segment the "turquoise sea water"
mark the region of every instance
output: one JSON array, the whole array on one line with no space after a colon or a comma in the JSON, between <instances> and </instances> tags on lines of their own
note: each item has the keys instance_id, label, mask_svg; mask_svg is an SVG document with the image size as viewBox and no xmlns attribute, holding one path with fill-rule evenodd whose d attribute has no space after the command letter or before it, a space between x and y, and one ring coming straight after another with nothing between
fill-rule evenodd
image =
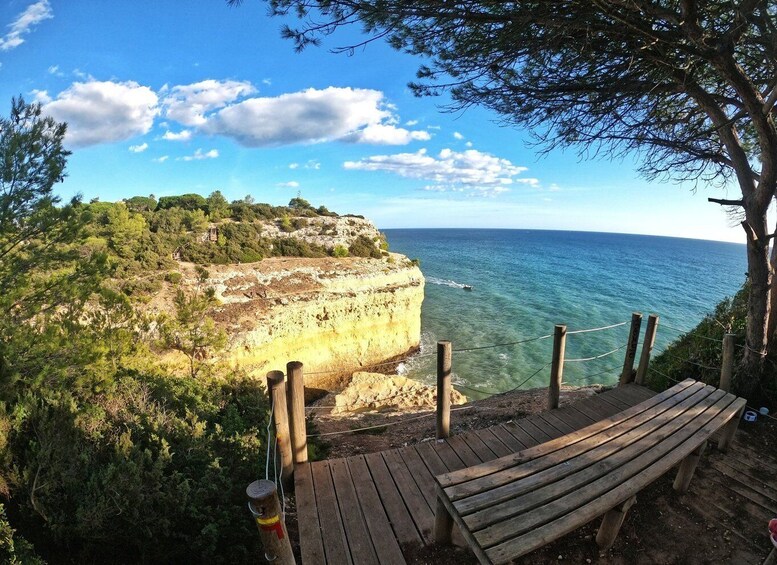
<instances>
[{"instance_id":1,"label":"turquoise sea water","mask_svg":"<svg viewBox=\"0 0 777 565\"><path fill-rule=\"evenodd\" d=\"M554 324L566 324L569 331L610 325L629 320L633 311L643 312L643 333L649 312L659 314L664 325L679 329L690 329L724 297L733 295L745 280L746 262L744 245L698 240L634 235L532 230L406 229L385 231L392 250L420 260L427 284L422 312L422 345L420 354L402 367L408 376L434 383L436 340L449 339L454 345L454 382L495 392L510 389L529 379L522 387L547 386L553 338L517 345L467 352L462 349L512 342L553 333ZM566 362L563 380L570 384L615 383L623 364L624 349L592 361ZM605 331L568 335L565 358L576 359L600 355L626 344L628 324ZM660 324L655 351L659 351L679 333ZM472 285L472 292L463 289L463 285ZM461 390L469 396L478 396L467 390Z\"/></svg>"}]
</instances>

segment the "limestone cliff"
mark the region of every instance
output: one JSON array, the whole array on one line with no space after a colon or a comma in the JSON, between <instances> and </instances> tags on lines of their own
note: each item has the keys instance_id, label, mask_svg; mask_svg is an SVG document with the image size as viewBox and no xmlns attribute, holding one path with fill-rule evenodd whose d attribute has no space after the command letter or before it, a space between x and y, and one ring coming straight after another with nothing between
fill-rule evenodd
<instances>
[{"instance_id":1,"label":"limestone cliff","mask_svg":"<svg viewBox=\"0 0 777 565\"><path fill-rule=\"evenodd\" d=\"M382 260L361 258L284 258L266 259L258 263L209 267L208 285L213 287L221 304L212 317L229 334L229 346L224 354L231 363L261 378L269 370L284 370L289 360L301 361L305 364L306 384L326 388L332 375L312 375L320 372L343 373L360 369L407 353L417 348L420 341L420 315L424 292L424 279L419 269L402 255L392 254ZM181 263L184 285L194 282L194 265Z\"/></svg>"}]
</instances>

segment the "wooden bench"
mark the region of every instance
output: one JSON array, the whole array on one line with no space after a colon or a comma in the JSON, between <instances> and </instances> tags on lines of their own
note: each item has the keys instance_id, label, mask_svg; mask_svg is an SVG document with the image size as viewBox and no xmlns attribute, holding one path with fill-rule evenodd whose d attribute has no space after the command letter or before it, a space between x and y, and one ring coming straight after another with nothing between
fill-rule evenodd
<instances>
[{"instance_id":1,"label":"wooden bench","mask_svg":"<svg viewBox=\"0 0 777 565\"><path fill-rule=\"evenodd\" d=\"M505 563L543 546L600 516L604 517L596 539L601 548L611 547L637 493L679 463L679 470L673 487L680 492L686 491L708 439L720 430L718 448L725 451L732 439L745 406L745 400L710 386L688 379L646 401L580 430L511 455L436 477L437 504L435 522L435 538L438 543L449 544L454 521L481 563Z\"/></svg>"}]
</instances>

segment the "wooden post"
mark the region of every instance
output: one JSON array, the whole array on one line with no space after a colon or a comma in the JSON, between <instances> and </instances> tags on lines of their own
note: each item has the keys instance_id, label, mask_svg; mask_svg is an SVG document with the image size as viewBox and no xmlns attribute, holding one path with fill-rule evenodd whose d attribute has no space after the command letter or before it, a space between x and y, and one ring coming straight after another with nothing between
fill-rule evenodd
<instances>
[{"instance_id":1,"label":"wooden post","mask_svg":"<svg viewBox=\"0 0 777 565\"><path fill-rule=\"evenodd\" d=\"M607 512L604 516L603 520L597 533L596 540L598 547L602 550L606 550L610 548L614 542L625 518L627 512L636 501L636 497L634 496L629 499L615 508Z\"/></svg>"},{"instance_id":2,"label":"wooden post","mask_svg":"<svg viewBox=\"0 0 777 565\"><path fill-rule=\"evenodd\" d=\"M280 505L276 485L270 480L258 480L250 484L246 490L249 501L248 505L257 525L264 550L264 557L267 562L272 562L278 565L296 565L284 519L280 512Z\"/></svg>"},{"instance_id":3,"label":"wooden post","mask_svg":"<svg viewBox=\"0 0 777 565\"><path fill-rule=\"evenodd\" d=\"M625 358L622 373L620 379L619 385L628 384L634 380L633 369L639 338L640 329L642 317L641 313L636 312L632 314L630 331L628 339Z\"/></svg>"},{"instance_id":4,"label":"wooden post","mask_svg":"<svg viewBox=\"0 0 777 565\"><path fill-rule=\"evenodd\" d=\"M566 325L555 325L550 379L549 388L548 409L553 409L558 408L559 403L564 363L566 334L567 329Z\"/></svg>"},{"instance_id":5,"label":"wooden post","mask_svg":"<svg viewBox=\"0 0 777 565\"><path fill-rule=\"evenodd\" d=\"M437 346L437 380L436 419L436 435L437 439L442 439L450 436L450 415L451 393L452 351L452 346L450 341L438 341Z\"/></svg>"},{"instance_id":6,"label":"wooden post","mask_svg":"<svg viewBox=\"0 0 777 565\"><path fill-rule=\"evenodd\" d=\"M291 445L294 464L303 463L308 461L305 415L304 388L303 364L297 361L287 362L288 395L287 399L288 405Z\"/></svg>"},{"instance_id":7,"label":"wooden post","mask_svg":"<svg viewBox=\"0 0 777 565\"><path fill-rule=\"evenodd\" d=\"M636 384L640 385L644 384L649 365L651 355L654 346L659 317L654 314L650 314L648 320L647 326L643 342L641 354L635 380Z\"/></svg>"},{"instance_id":8,"label":"wooden post","mask_svg":"<svg viewBox=\"0 0 777 565\"><path fill-rule=\"evenodd\" d=\"M726 333L723 338L722 347L722 363L720 380L719 384L719 388L727 392L730 392L731 379L733 371L735 337L735 335L730 333Z\"/></svg>"},{"instance_id":9,"label":"wooden post","mask_svg":"<svg viewBox=\"0 0 777 565\"><path fill-rule=\"evenodd\" d=\"M442 496L446 495L439 493L440 487L437 486L438 493L436 499L435 524L434 534L436 543L442 545L451 545L452 541L452 536L453 520L443 500Z\"/></svg>"},{"instance_id":10,"label":"wooden post","mask_svg":"<svg viewBox=\"0 0 777 565\"><path fill-rule=\"evenodd\" d=\"M674 490L678 492L683 493L687 491L700 458L706 448L707 442L705 441L681 462L673 485Z\"/></svg>"},{"instance_id":11,"label":"wooden post","mask_svg":"<svg viewBox=\"0 0 777 565\"><path fill-rule=\"evenodd\" d=\"M281 478L285 485L289 485L293 470L293 460L290 436L288 412L285 377L283 371L269 371L267 375L267 385L271 403L278 449L280 456L282 469Z\"/></svg>"}]
</instances>

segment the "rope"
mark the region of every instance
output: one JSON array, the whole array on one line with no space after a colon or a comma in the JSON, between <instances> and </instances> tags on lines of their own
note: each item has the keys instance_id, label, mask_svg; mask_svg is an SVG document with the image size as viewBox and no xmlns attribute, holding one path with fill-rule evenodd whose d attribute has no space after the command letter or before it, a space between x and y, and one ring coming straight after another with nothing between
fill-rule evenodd
<instances>
[{"instance_id":1,"label":"rope","mask_svg":"<svg viewBox=\"0 0 777 565\"><path fill-rule=\"evenodd\" d=\"M748 405L747 404L746 408L757 413L760 416L764 417L777 421L777 418L769 414L761 414L760 411Z\"/></svg>"},{"instance_id":2,"label":"rope","mask_svg":"<svg viewBox=\"0 0 777 565\"><path fill-rule=\"evenodd\" d=\"M649 370L659 375L676 383L678 383L682 381L673 378L651 367L650 366Z\"/></svg>"},{"instance_id":3,"label":"rope","mask_svg":"<svg viewBox=\"0 0 777 565\"><path fill-rule=\"evenodd\" d=\"M436 414L437 411L415 417L377 425L341 431L312 434L305 436L308 438L330 436L372 430L409 422L428 417ZM452 408L451 412L471 409L474 406L465 406L458 408Z\"/></svg>"},{"instance_id":4,"label":"rope","mask_svg":"<svg viewBox=\"0 0 777 565\"><path fill-rule=\"evenodd\" d=\"M608 356L617 352L624 348L629 344L624 344L624 345L608 352L596 356L585 358L564 359L564 363L578 362L582 362L594 360L602 358Z\"/></svg>"},{"instance_id":5,"label":"rope","mask_svg":"<svg viewBox=\"0 0 777 565\"><path fill-rule=\"evenodd\" d=\"M662 322L660 325L661 328L665 328L671 330L684 334L689 334L694 330L684 330L667 325ZM717 344L721 343L721 339L711 338L711 337L694 334L693 338L697 338L713 342Z\"/></svg>"},{"instance_id":6,"label":"rope","mask_svg":"<svg viewBox=\"0 0 777 565\"><path fill-rule=\"evenodd\" d=\"M692 361L690 358L684 359L667 352L665 352L668 356L679 361L683 362L687 362L698 367L710 370L717 370L717 371L721 370L721 367L715 367L707 366L697 362Z\"/></svg>"},{"instance_id":7,"label":"rope","mask_svg":"<svg viewBox=\"0 0 777 565\"><path fill-rule=\"evenodd\" d=\"M360 366L358 370L365 371L379 367L396 365L403 362L402 360L397 360L364 366ZM353 372L349 370L329 370L327 371L305 372L304 375L322 375ZM412 356L408 358L413 360L423 358L436 356L436 353L429 353L425 354L420 354Z\"/></svg>"},{"instance_id":8,"label":"rope","mask_svg":"<svg viewBox=\"0 0 777 565\"><path fill-rule=\"evenodd\" d=\"M271 396L271 406L270 415L268 420L267 431L267 445L266 460L265 479L269 481L269 466L270 456L271 434L271 428L273 420L274 406L274 402Z\"/></svg>"},{"instance_id":9,"label":"rope","mask_svg":"<svg viewBox=\"0 0 777 565\"><path fill-rule=\"evenodd\" d=\"M490 396L494 396L509 393L519 389L541 371L551 365L551 363L547 363L538 369L518 385L516 387L503 391L487 391L462 385L453 385L462 388L463 388Z\"/></svg>"},{"instance_id":10,"label":"rope","mask_svg":"<svg viewBox=\"0 0 777 565\"><path fill-rule=\"evenodd\" d=\"M592 332L601 331L618 327L625 325L630 322L625 321L624 322L618 323L611 325L602 327L586 329L570 331L567 332L567 335L587 333Z\"/></svg>"},{"instance_id":11,"label":"rope","mask_svg":"<svg viewBox=\"0 0 777 565\"><path fill-rule=\"evenodd\" d=\"M567 382L579 383L583 378L587 379L591 379L598 376L617 370L622 369L618 365L598 372L591 375L583 375L573 380Z\"/></svg>"},{"instance_id":12,"label":"rope","mask_svg":"<svg viewBox=\"0 0 777 565\"><path fill-rule=\"evenodd\" d=\"M460 349L453 349L453 351L460 352L468 352L482 350L515 345L546 339L553 337L553 334L545 335L512 342L482 346L477 346L468 348Z\"/></svg>"}]
</instances>

